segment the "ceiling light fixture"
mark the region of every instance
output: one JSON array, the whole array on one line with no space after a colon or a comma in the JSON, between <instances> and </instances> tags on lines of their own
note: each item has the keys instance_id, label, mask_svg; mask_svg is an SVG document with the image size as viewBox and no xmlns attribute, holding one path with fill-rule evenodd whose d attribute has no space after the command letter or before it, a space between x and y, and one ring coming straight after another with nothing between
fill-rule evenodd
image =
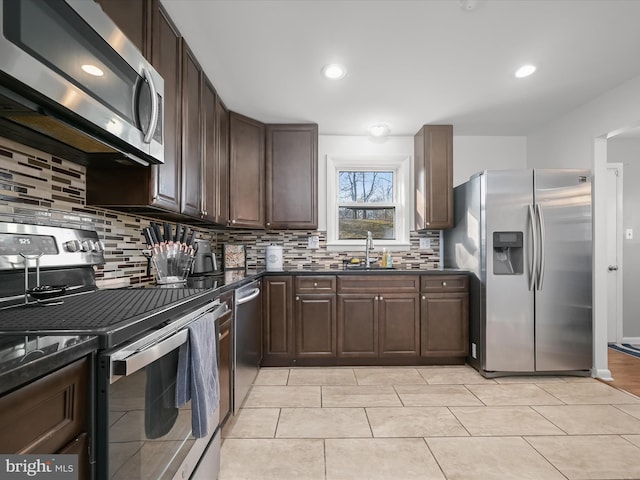
<instances>
[{"instance_id":1,"label":"ceiling light fixture","mask_svg":"<svg viewBox=\"0 0 640 480\"><path fill-rule=\"evenodd\" d=\"M383 137L389 135L390 131L390 127L388 124L384 123L378 123L373 125L368 129L372 137Z\"/></svg>"},{"instance_id":2,"label":"ceiling light fixture","mask_svg":"<svg viewBox=\"0 0 640 480\"><path fill-rule=\"evenodd\" d=\"M531 75L532 74L536 71L536 67L533 65L528 64L530 65L524 65L519 68L515 73L515 77L518 78L524 78Z\"/></svg>"},{"instance_id":3,"label":"ceiling light fixture","mask_svg":"<svg viewBox=\"0 0 640 480\"><path fill-rule=\"evenodd\" d=\"M96 66L91 64L85 64L81 66L81 68L84 72L90 75L100 77L104 75L104 74L103 70Z\"/></svg>"},{"instance_id":4,"label":"ceiling light fixture","mask_svg":"<svg viewBox=\"0 0 640 480\"><path fill-rule=\"evenodd\" d=\"M323 76L326 78L334 80L340 79L345 77L346 73L346 68L341 65L337 64L328 64L323 67L321 71Z\"/></svg>"}]
</instances>

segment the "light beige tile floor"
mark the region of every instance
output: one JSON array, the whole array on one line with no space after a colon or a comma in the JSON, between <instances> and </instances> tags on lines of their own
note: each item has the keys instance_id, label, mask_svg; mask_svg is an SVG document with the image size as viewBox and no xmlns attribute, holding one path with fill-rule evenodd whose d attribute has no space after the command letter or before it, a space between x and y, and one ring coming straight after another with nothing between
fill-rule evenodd
<instances>
[{"instance_id":1,"label":"light beige tile floor","mask_svg":"<svg viewBox=\"0 0 640 480\"><path fill-rule=\"evenodd\" d=\"M386 367L262 369L242 409L229 423L224 432L220 480L243 480L290 479L303 480L528 479L535 480L576 479L612 480L640 478L640 398L589 378L567 377L504 377L488 381L467 365L451 367Z\"/></svg>"}]
</instances>

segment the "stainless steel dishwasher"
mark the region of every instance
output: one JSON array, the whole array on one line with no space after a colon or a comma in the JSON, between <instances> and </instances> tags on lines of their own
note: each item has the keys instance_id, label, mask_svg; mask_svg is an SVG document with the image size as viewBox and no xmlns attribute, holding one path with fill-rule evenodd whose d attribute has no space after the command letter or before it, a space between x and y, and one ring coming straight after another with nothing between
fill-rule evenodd
<instances>
[{"instance_id":1,"label":"stainless steel dishwasher","mask_svg":"<svg viewBox=\"0 0 640 480\"><path fill-rule=\"evenodd\" d=\"M235 290L235 326L234 371L234 390L233 409L234 415L238 412L257 375L261 359L262 317L261 282L257 280Z\"/></svg>"}]
</instances>

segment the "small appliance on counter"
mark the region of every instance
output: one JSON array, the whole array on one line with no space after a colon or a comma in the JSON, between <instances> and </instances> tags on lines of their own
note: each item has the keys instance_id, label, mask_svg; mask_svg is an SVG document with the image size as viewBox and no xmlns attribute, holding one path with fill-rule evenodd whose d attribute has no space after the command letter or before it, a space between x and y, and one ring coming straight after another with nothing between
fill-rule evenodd
<instances>
[{"instance_id":1,"label":"small appliance on counter","mask_svg":"<svg viewBox=\"0 0 640 480\"><path fill-rule=\"evenodd\" d=\"M194 261L189 276L208 275L217 275L222 273L218 271L216 257L212 250L210 241L203 239L195 239L195 249L196 251Z\"/></svg>"},{"instance_id":2,"label":"small appliance on counter","mask_svg":"<svg viewBox=\"0 0 640 480\"><path fill-rule=\"evenodd\" d=\"M265 248L265 253L266 271L283 271L283 246L272 244Z\"/></svg>"}]
</instances>

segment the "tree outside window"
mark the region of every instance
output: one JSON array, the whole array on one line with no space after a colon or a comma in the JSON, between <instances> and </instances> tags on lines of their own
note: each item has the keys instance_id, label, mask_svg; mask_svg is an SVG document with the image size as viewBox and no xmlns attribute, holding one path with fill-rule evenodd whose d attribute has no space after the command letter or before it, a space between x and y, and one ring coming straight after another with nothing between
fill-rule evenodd
<instances>
[{"instance_id":1,"label":"tree outside window","mask_svg":"<svg viewBox=\"0 0 640 480\"><path fill-rule=\"evenodd\" d=\"M382 239L391 240L395 239L395 233L396 211L394 189L395 180L393 171L355 170L339 170L338 175L339 190L338 195L338 236L339 240L352 239L366 239L367 231L371 231L374 239Z\"/></svg>"}]
</instances>

